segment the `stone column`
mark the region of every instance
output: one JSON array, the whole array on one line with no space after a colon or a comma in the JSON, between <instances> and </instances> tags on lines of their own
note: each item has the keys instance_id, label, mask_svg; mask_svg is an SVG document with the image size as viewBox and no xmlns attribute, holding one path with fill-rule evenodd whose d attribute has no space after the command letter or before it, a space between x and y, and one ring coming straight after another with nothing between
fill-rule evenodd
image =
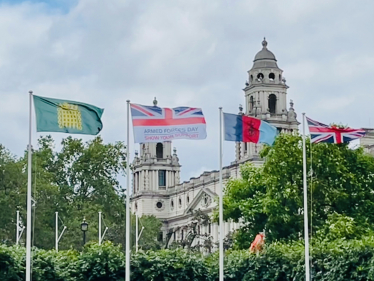
<instances>
[{"instance_id":1,"label":"stone column","mask_svg":"<svg viewBox=\"0 0 374 281\"><path fill-rule=\"evenodd\" d=\"M145 190L144 185L143 171L139 171L138 175L139 173L139 184L141 189L144 190Z\"/></svg>"},{"instance_id":2,"label":"stone column","mask_svg":"<svg viewBox=\"0 0 374 281\"><path fill-rule=\"evenodd\" d=\"M240 144L240 159L244 158L244 148L245 144L246 143L242 142Z\"/></svg>"}]
</instances>

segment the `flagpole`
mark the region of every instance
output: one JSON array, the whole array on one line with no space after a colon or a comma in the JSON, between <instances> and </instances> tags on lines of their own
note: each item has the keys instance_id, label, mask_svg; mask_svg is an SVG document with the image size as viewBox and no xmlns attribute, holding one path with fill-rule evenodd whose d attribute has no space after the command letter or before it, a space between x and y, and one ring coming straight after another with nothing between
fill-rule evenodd
<instances>
[{"instance_id":1,"label":"flagpole","mask_svg":"<svg viewBox=\"0 0 374 281\"><path fill-rule=\"evenodd\" d=\"M59 239L58 235L59 237L58 232L58 212L55 212L55 249L58 253L58 239L59 241L58 237Z\"/></svg>"},{"instance_id":2,"label":"flagpole","mask_svg":"<svg viewBox=\"0 0 374 281\"><path fill-rule=\"evenodd\" d=\"M29 133L28 156L28 173L27 196L27 218L26 241L26 281L31 281L31 203L32 205L31 198L31 173L32 155L31 156L32 151L31 149L32 137L32 91L29 91Z\"/></svg>"},{"instance_id":3,"label":"flagpole","mask_svg":"<svg viewBox=\"0 0 374 281\"><path fill-rule=\"evenodd\" d=\"M101 238L102 240L101 232L102 228L101 223L101 216L102 212L98 212L99 216L99 245L101 245Z\"/></svg>"},{"instance_id":4,"label":"flagpole","mask_svg":"<svg viewBox=\"0 0 374 281\"><path fill-rule=\"evenodd\" d=\"M135 238L136 242L135 240L136 244L136 252L138 252L138 242L139 238L138 235L139 237L138 232L139 234L138 227L138 214L136 210L136 234Z\"/></svg>"},{"instance_id":5,"label":"flagpole","mask_svg":"<svg viewBox=\"0 0 374 281\"><path fill-rule=\"evenodd\" d=\"M20 244L19 243L19 211L16 211L17 220L16 231L16 245Z\"/></svg>"},{"instance_id":6,"label":"flagpole","mask_svg":"<svg viewBox=\"0 0 374 281\"><path fill-rule=\"evenodd\" d=\"M130 100L127 100L127 144L126 148L127 152L126 153L126 172L127 180L126 201L126 260L125 279L126 281L130 281L130 205L130 171L129 164L130 166L129 148L130 138L129 134L130 130L129 129L129 124L130 104Z\"/></svg>"},{"instance_id":7,"label":"flagpole","mask_svg":"<svg viewBox=\"0 0 374 281\"><path fill-rule=\"evenodd\" d=\"M307 196L307 185L306 164L306 146L305 141L306 143L305 126L305 113L303 113L303 144L303 181L304 203L304 228L305 250L305 267L306 281L309 281L310 279L309 249L308 217Z\"/></svg>"},{"instance_id":8,"label":"flagpole","mask_svg":"<svg viewBox=\"0 0 374 281\"><path fill-rule=\"evenodd\" d=\"M222 144L222 107L219 107L219 140L219 165L220 169L219 178L219 233L220 231L219 238L219 281L223 281L224 279L224 264L223 237L224 233L223 228L223 195L222 174L222 157L223 153Z\"/></svg>"}]
</instances>

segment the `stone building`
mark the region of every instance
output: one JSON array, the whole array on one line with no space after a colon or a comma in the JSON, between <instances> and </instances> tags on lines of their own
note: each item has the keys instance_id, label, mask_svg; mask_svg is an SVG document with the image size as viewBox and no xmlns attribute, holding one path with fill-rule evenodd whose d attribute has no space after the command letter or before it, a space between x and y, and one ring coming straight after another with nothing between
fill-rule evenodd
<instances>
[{"instance_id":1,"label":"stone building","mask_svg":"<svg viewBox=\"0 0 374 281\"><path fill-rule=\"evenodd\" d=\"M199 176L182 183L180 181L180 165L176 149L172 149L172 143L168 141L157 143L146 143L140 144L139 153L136 153L133 163L133 195L131 199L131 208L138 216L147 215L154 215L163 222L163 239L169 242L184 240L189 233L194 211L199 210L211 216L213 210L216 206L215 199L219 191L219 171L213 171L205 172ZM256 54L252 68L248 72L248 79L243 90L245 99L245 112L242 106L239 107L239 113L265 120L276 127L279 132L293 133L298 131L298 123L292 99L287 110L287 91L288 87L283 72L278 66L275 55L267 47L267 42L264 38L262 45L262 49ZM231 177L239 177L239 165L250 160L256 165L261 165L262 161L259 156L261 145L250 143L236 143L236 159L228 166L223 168L223 184ZM218 225L214 223L197 226L198 232L210 236L214 242L218 241ZM239 226L235 223L226 222L224 226L225 235ZM192 243L203 243L200 238Z\"/></svg>"}]
</instances>

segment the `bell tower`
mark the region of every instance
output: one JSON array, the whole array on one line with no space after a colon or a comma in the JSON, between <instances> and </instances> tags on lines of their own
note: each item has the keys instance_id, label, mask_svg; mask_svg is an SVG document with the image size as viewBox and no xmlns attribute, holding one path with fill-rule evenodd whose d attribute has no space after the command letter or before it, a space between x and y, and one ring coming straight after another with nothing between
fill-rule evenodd
<instances>
[{"instance_id":1,"label":"bell tower","mask_svg":"<svg viewBox=\"0 0 374 281\"><path fill-rule=\"evenodd\" d=\"M267 47L268 44L265 38L262 42L262 49L256 54L252 68L248 72L248 80L244 89L245 95L246 108L244 113L241 105L239 114L243 114L257 118L265 121L276 127L279 133L290 133L297 132L299 123L296 118L297 116L293 107L293 102L291 99L289 108L287 111L287 89L289 88L286 84L286 80L283 76L283 71L278 66L275 56ZM262 144L246 143L237 143L236 148L236 161L244 161L250 159L254 160L259 159L259 153L262 147Z\"/></svg>"},{"instance_id":2,"label":"bell tower","mask_svg":"<svg viewBox=\"0 0 374 281\"><path fill-rule=\"evenodd\" d=\"M165 208L166 204L168 204L168 200L164 200L167 196L168 189L171 188L180 183L180 166L176 148L172 149L172 145L171 141L142 143L140 145L140 150L135 152L135 156L132 164L133 166L133 193L131 201L132 203L132 210L138 213L139 216L152 214L159 218L167 217L167 210L170 208ZM156 107L157 103L156 99L152 102Z\"/></svg>"}]
</instances>

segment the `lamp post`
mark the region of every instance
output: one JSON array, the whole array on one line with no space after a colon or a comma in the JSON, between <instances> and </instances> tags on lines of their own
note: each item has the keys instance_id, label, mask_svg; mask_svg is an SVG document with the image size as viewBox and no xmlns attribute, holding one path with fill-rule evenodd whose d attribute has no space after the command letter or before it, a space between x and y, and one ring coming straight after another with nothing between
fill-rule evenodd
<instances>
[{"instance_id":1,"label":"lamp post","mask_svg":"<svg viewBox=\"0 0 374 281\"><path fill-rule=\"evenodd\" d=\"M86 232L88 229L88 224L85 220L85 218L84 218L82 223L81 224L81 229L83 233L83 245L85 245L86 241Z\"/></svg>"}]
</instances>

